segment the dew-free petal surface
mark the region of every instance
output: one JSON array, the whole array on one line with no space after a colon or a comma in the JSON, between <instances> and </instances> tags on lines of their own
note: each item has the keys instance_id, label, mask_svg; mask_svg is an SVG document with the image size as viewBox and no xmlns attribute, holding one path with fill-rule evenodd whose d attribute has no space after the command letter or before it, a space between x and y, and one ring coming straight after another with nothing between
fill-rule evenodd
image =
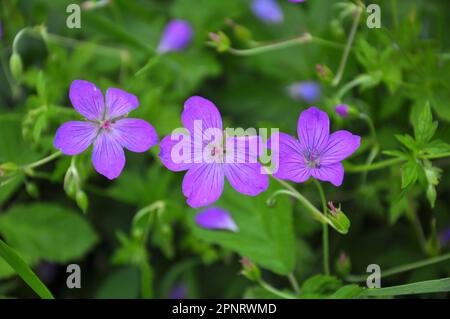
<instances>
[{"instance_id":1,"label":"dew-free petal surface","mask_svg":"<svg viewBox=\"0 0 450 319\"><path fill-rule=\"evenodd\" d=\"M104 113L105 109L104 98L102 93L93 83L83 80L74 80L70 86L69 97L74 108L82 115L86 118L93 121L100 120L103 118Z\"/></svg>"},{"instance_id":2,"label":"dew-free petal surface","mask_svg":"<svg viewBox=\"0 0 450 319\"><path fill-rule=\"evenodd\" d=\"M158 137L156 131L153 126L144 120L140 119L125 118L118 121L114 123L113 128L114 134L117 141L124 147L129 150L133 152L144 152L148 150L158 142Z\"/></svg>"},{"instance_id":3,"label":"dew-free petal surface","mask_svg":"<svg viewBox=\"0 0 450 319\"><path fill-rule=\"evenodd\" d=\"M302 112L299 118L297 129L298 135L299 140L304 149L312 153L321 152L326 146L328 141L330 124L328 115L324 112L320 110L315 107L312 107Z\"/></svg>"},{"instance_id":4,"label":"dew-free petal surface","mask_svg":"<svg viewBox=\"0 0 450 319\"><path fill-rule=\"evenodd\" d=\"M96 171L111 180L117 178L121 173L125 165L125 156L124 151L122 147L119 142L115 139L113 135L109 134L106 132L102 132L97 138L94 143L92 158L93 165Z\"/></svg>"},{"instance_id":5,"label":"dew-free petal surface","mask_svg":"<svg viewBox=\"0 0 450 319\"><path fill-rule=\"evenodd\" d=\"M98 131L98 127L94 123L78 121L71 121L63 124L59 127L56 133L54 141L54 147L60 150L63 154L68 155L74 155L79 154L86 150L94 140L96 136Z\"/></svg>"},{"instance_id":6,"label":"dew-free petal surface","mask_svg":"<svg viewBox=\"0 0 450 319\"><path fill-rule=\"evenodd\" d=\"M316 169L311 169L310 171L312 176L319 180L329 182L335 186L341 186L343 181L344 175L344 169L343 165L339 162L340 163L337 163L325 166L321 166L320 168Z\"/></svg>"},{"instance_id":7,"label":"dew-free petal surface","mask_svg":"<svg viewBox=\"0 0 450 319\"><path fill-rule=\"evenodd\" d=\"M196 208L209 205L216 201L222 195L224 184L224 174L221 165L217 164L194 164L184 176L182 187L184 196L187 197L187 203L192 207Z\"/></svg>"},{"instance_id":8,"label":"dew-free petal surface","mask_svg":"<svg viewBox=\"0 0 450 319\"><path fill-rule=\"evenodd\" d=\"M352 154L359 148L361 139L360 137L349 132L344 130L340 130L342 131L337 131L331 134L328 140L328 144L323 151L320 162L321 165L327 165L339 162L350 156Z\"/></svg>"},{"instance_id":9,"label":"dew-free petal surface","mask_svg":"<svg viewBox=\"0 0 450 319\"><path fill-rule=\"evenodd\" d=\"M127 114L134 109L138 108L139 104L138 98L134 95L123 90L116 88L109 88L106 92L106 113L108 119L113 119Z\"/></svg>"}]
</instances>

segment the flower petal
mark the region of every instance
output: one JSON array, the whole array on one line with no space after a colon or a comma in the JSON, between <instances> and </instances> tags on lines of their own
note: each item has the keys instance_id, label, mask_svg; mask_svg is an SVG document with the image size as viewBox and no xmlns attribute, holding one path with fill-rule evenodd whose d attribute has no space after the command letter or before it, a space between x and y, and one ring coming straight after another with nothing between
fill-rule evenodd
<instances>
[{"instance_id":1,"label":"flower petal","mask_svg":"<svg viewBox=\"0 0 450 319\"><path fill-rule=\"evenodd\" d=\"M255 196L263 192L268 189L269 183L269 179L267 174L264 174L264 169L260 163L224 163L224 173L232 187L238 192L247 195L251 196Z\"/></svg>"},{"instance_id":2,"label":"flower petal","mask_svg":"<svg viewBox=\"0 0 450 319\"><path fill-rule=\"evenodd\" d=\"M206 129L211 128L222 129L222 119L220 113L215 105L210 101L202 97L198 96L193 96L186 101L184 105L184 110L182 114L182 122L185 128L188 129L191 134L194 135L194 120L196 125L201 124L202 126L198 126L197 129L202 129L202 133L204 134Z\"/></svg>"},{"instance_id":3,"label":"flower petal","mask_svg":"<svg viewBox=\"0 0 450 319\"><path fill-rule=\"evenodd\" d=\"M335 186L341 186L343 181L344 175L344 168L342 164L340 163L336 163L329 165L325 166L321 166L320 168L311 169L311 175L317 179L323 181L327 181L334 185Z\"/></svg>"},{"instance_id":4,"label":"flower petal","mask_svg":"<svg viewBox=\"0 0 450 319\"><path fill-rule=\"evenodd\" d=\"M84 80L74 80L71 85L69 95L69 97L74 108L82 115L86 118L93 121L102 119L104 114L104 100L102 92L92 83Z\"/></svg>"},{"instance_id":5,"label":"flower petal","mask_svg":"<svg viewBox=\"0 0 450 319\"><path fill-rule=\"evenodd\" d=\"M342 131L337 131L331 134L328 140L328 143L322 154L320 158L320 165L327 165L339 162L350 156L352 154L359 148L361 137L344 130L340 130Z\"/></svg>"},{"instance_id":6,"label":"flower petal","mask_svg":"<svg viewBox=\"0 0 450 319\"><path fill-rule=\"evenodd\" d=\"M182 186L183 190L183 194L187 197L187 203L192 207L196 208L209 205L216 201L221 195L223 191L224 181L224 174L221 166L216 164L196 164L190 168L184 177Z\"/></svg>"},{"instance_id":7,"label":"flower petal","mask_svg":"<svg viewBox=\"0 0 450 319\"><path fill-rule=\"evenodd\" d=\"M256 136L236 136L234 137L228 137L226 141L226 153L223 166L225 175L232 186L238 192L251 196L256 196L267 189L269 182L268 176L261 164L258 161L258 156L261 145L261 139Z\"/></svg>"},{"instance_id":8,"label":"flower petal","mask_svg":"<svg viewBox=\"0 0 450 319\"><path fill-rule=\"evenodd\" d=\"M115 134L116 140L124 147L133 152L145 152L153 146L158 143L158 137L156 132L153 126L147 122L141 119L126 118L119 120L113 124L113 130Z\"/></svg>"},{"instance_id":9,"label":"flower petal","mask_svg":"<svg viewBox=\"0 0 450 319\"><path fill-rule=\"evenodd\" d=\"M195 221L197 225L203 228L210 229L218 229L229 230L234 232L238 232L238 228L236 224L229 213L225 210L217 207L211 207L197 214L195 218Z\"/></svg>"},{"instance_id":10,"label":"flower petal","mask_svg":"<svg viewBox=\"0 0 450 319\"><path fill-rule=\"evenodd\" d=\"M73 121L65 123L59 127L56 133L54 141L54 147L60 150L63 154L68 155L75 155L80 153L87 149L93 141L97 134L98 128L94 123L77 121Z\"/></svg>"},{"instance_id":11,"label":"flower petal","mask_svg":"<svg viewBox=\"0 0 450 319\"><path fill-rule=\"evenodd\" d=\"M298 127L297 128L299 140L304 149L308 152L315 153L319 153L326 147L329 135L329 128L330 124L328 115L324 112L314 107L311 107L301 113L298 123Z\"/></svg>"},{"instance_id":12,"label":"flower petal","mask_svg":"<svg viewBox=\"0 0 450 319\"><path fill-rule=\"evenodd\" d=\"M115 139L114 135L103 131L98 136L94 144L92 156L92 160L95 170L106 177L111 180L117 178L121 173L125 165L125 155L122 147L120 143Z\"/></svg>"},{"instance_id":13,"label":"flower petal","mask_svg":"<svg viewBox=\"0 0 450 319\"><path fill-rule=\"evenodd\" d=\"M176 136L172 134L163 138L160 144L160 151L159 156L161 160L165 167L172 171L176 172L186 170L190 168L193 162L192 157L190 137L186 135L181 135ZM184 154L185 151L188 154Z\"/></svg>"},{"instance_id":14,"label":"flower petal","mask_svg":"<svg viewBox=\"0 0 450 319\"><path fill-rule=\"evenodd\" d=\"M125 115L139 106L139 102L136 96L125 91L117 88L108 88L106 95L106 110L108 119L113 119Z\"/></svg>"},{"instance_id":15,"label":"flower petal","mask_svg":"<svg viewBox=\"0 0 450 319\"><path fill-rule=\"evenodd\" d=\"M310 177L310 172L305 162L302 152L302 147L298 141L293 137L284 133L279 133L271 136L268 142L272 151L272 163L275 167L273 174L274 177L282 179L290 180L297 183L301 183L307 181ZM278 143L274 140L278 136Z\"/></svg>"}]
</instances>

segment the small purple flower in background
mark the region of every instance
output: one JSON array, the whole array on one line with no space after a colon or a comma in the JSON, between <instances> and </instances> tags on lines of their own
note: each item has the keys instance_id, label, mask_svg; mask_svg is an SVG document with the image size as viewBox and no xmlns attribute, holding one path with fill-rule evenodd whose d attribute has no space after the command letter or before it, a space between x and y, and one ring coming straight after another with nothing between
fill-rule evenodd
<instances>
[{"instance_id":1,"label":"small purple flower in background","mask_svg":"<svg viewBox=\"0 0 450 319\"><path fill-rule=\"evenodd\" d=\"M440 238L440 242L442 246L446 246L450 244L450 228L447 228L442 234L441 232Z\"/></svg>"},{"instance_id":2,"label":"small purple flower in background","mask_svg":"<svg viewBox=\"0 0 450 319\"><path fill-rule=\"evenodd\" d=\"M343 118L347 118L349 114L349 106L344 104L342 105L337 105L335 108L336 113L341 117Z\"/></svg>"},{"instance_id":3,"label":"small purple flower in background","mask_svg":"<svg viewBox=\"0 0 450 319\"><path fill-rule=\"evenodd\" d=\"M256 16L265 22L273 24L278 24L282 22L284 18L283 13L281 9L276 0L253 0L251 7L252 10L255 15Z\"/></svg>"},{"instance_id":4,"label":"small purple flower in background","mask_svg":"<svg viewBox=\"0 0 450 319\"><path fill-rule=\"evenodd\" d=\"M278 178L290 180L294 182L301 183L307 181L311 176L322 181L327 181L336 186L342 185L344 174L344 169L341 161L348 157L357 150L360 145L360 137L343 130L329 134L329 119L326 113L314 107L312 107L301 113L297 126L298 140L287 134L279 133L279 158L275 159L278 169L273 175Z\"/></svg>"},{"instance_id":5,"label":"small purple flower in background","mask_svg":"<svg viewBox=\"0 0 450 319\"><path fill-rule=\"evenodd\" d=\"M184 49L190 42L192 38L193 34L193 30L190 24L186 21L178 19L174 19L168 23L164 30L157 49L158 53L165 53L175 51L180 51Z\"/></svg>"},{"instance_id":6,"label":"small purple flower in background","mask_svg":"<svg viewBox=\"0 0 450 319\"><path fill-rule=\"evenodd\" d=\"M169 170L177 172L187 170L183 180L182 189L184 196L187 197L187 202L190 206L195 208L210 205L222 195L225 177L234 189L240 193L251 196L255 196L266 190L269 182L267 174L263 174L262 166L257 160L258 155L253 152L250 145L253 137L228 137L225 146L222 140L215 145L215 137L211 142L211 137L205 135L208 130L222 132L222 120L220 112L212 102L199 96L193 96L186 101L182 115L182 123L188 132L177 139L172 134L163 138L160 144L160 152L159 156L162 162ZM177 153L180 144L185 144L182 149L189 149L191 158L186 162L178 161L175 157L182 154ZM241 145L237 150L226 150L229 140L234 145ZM245 161L235 160L228 162L229 153ZM193 134L197 133L203 141L198 141L198 137Z\"/></svg>"},{"instance_id":7,"label":"small purple flower in background","mask_svg":"<svg viewBox=\"0 0 450 319\"><path fill-rule=\"evenodd\" d=\"M187 286L183 283L179 283L173 287L169 293L168 299L186 299L187 295Z\"/></svg>"},{"instance_id":8,"label":"small purple flower in background","mask_svg":"<svg viewBox=\"0 0 450 319\"><path fill-rule=\"evenodd\" d=\"M289 2L298 3L304 2L306 0L288 0Z\"/></svg>"},{"instance_id":9,"label":"small purple flower in background","mask_svg":"<svg viewBox=\"0 0 450 319\"><path fill-rule=\"evenodd\" d=\"M318 83L311 81L306 81L304 82L300 82L294 83L288 87L288 93L293 99L298 100L303 100L309 103L315 102L320 99L321 91L320 85Z\"/></svg>"},{"instance_id":10,"label":"small purple flower in background","mask_svg":"<svg viewBox=\"0 0 450 319\"><path fill-rule=\"evenodd\" d=\"M124 169L125 161L124 147L133 152L144 152L158 142L158 137L154 128L146 121L140 119L124 118L128 113L138 107L139 102L136 96L116 88L109 88L106 92L106 101L101 91L92 83L82 80L74 80L71 85L69 96L73 106L77 112L84 116L87 121L74 121L66 122L57 129L53 145L65 155L75 155L81 153L93 144L92 160L95 170L109 179L116 179Z\"/></svg>"},{"instance_id":11,"label":"small purple flower in background","mask_svg":"<svg viewBox=\"0 0 450 319\"><path fill-rule=\"evenodd\" d=\"M216 229L227 230L237 232L238 228L234 221L228 212L220 208L215 207L211 207L197 214L195 220L197 225L203 228L208 229Z\"/></svg>"}]
</instances>

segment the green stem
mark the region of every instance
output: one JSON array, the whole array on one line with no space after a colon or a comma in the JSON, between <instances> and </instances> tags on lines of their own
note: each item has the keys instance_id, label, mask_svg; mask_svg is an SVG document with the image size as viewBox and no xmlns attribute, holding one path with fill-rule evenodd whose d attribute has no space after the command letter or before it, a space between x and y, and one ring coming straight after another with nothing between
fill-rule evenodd
<instances>
[{"instance_id":1,"label":"green stem","mask_svg":"<svg viewBox=\"0 0 450 319\"><path fill-rule=\"evenodd\" d=\"M450 252L441 256L436 257L415 262L409 263L404 265L398 266L382 271L382 277L384 278L405 272L424 267L448 260L450 260ZM350 275L344 278L350 282L363 282L367 280L367 275Z\"/></svg>"},{"instance_id":2,"label":"green stem","mask_svg":"<svg viewBox=\"0 0 450 319\"><path fill-rule=\"evenodd\" d=\"M338 70L334 79L332 82L332 86L337 86L341 80L345 69L352 46L356 33L359 23L360 18L362 13L362 9L359 5L355 11L355 15L351 31L349 35L345 49L343 54L341 58L340 64Z\"/></svg>"},{"instance_id":3,"label":"green stem","mask_svg":"<svg viewBox=\"0 0 450 319\"><path fill-rule=\"evenodd\" d=\"M380 169L388 167L397 164L401 163L406 160L405 159L399 158L394 158L386 160L370 164L357 165L353 165L349 163L346 163L345 167L345 171L348 173L358 173L366 171L371 171Z\"/></svg>"},{"instance_id":4,"label":"green stem","mask_svg":"<svg viewBox=\"0 0 450 319\"><path fill-rule=\"evenodd\" d=\"M27 170L32 169L45 164L57 158L62 155L61 151L58 151L42 159L32 163L22 166L23 171L24 170Z\"/></svg>"},{"instance_id":5,"label":"green stem","mask_svg":"<svg viewBox=\"0 0 450 319\"><path fill-rule=\"evenodd\" d=\"M284 299L296 299L296 297L292 295L279 290L275 288L266 282L262 279L261 278L258 282L262 288Z\"/></svg>"},{"instance_id":6,"label":"green stem","mask_svg":"<svg viewBox=\"0 0 450 319\"><path fill-rule=\"evenodd\" d=\"M425 235L421 224L420 223L417 213L411 202L410 198L408 198L408 201L407 216L415 232L417 239L422 250L426 255L428 252L427 247L427 243Z\"/></svg>"},{"instance_id":7,"label":"green stem","mask_svg":"<svg viewBox=\"0 0 450 319\"><path fill-rule=\"evenodd\" d=\"M278 42L257 47L249 49L238 49L230 48L229 51L232 54L240 56L248 56L255 55L287 48L308 43L312 41L312 36L308 33L306 33L301 36L296 38L284 41Z\"/></svg>"},{"instance_id":8,"label":"green stem","mask_svg":"<svg viewBox=\"0 0 450 319\"><path fill-rule=\"evenodd\" d=\"M290 283L293 289L297 295L301 292L300 291L299 285L293 273L292 273L287 276Z\"/></svg>"},{"instance_id":9,"label":"green stem","mask_svg":"<svg viewBox=\"0 0 450 319\"><path fill-rule=\"evenodd\" d=\"M319 45L332 47L335 48L340 48L344 47L340 44L324 39L313 36L308 33L306 33L296 38L278 42L264 45L248 49L241 49L229 48L228 52L235 55L242 56L250 56L283 49L305 44L308 43L314 43Z\"/></svg>"},{"instance_id":10,"label":"green stem","mask_svg":"<svg viewBox=\"0 0 450 319\"><path fill-rule=\"evenodd\" d=\"M336 99L339 100L341 100L349 91L367 81L367 76L362 75L364 76L359 76L351 81L347 83L340 89L336 95Z\"/></svg>"},{"instance_id":11,"label":"green stem","mask_svg":"<svg viewBox=\"0 0 450 319\"><path fill-rule=\"evenodd\" d=\"M323 224L323 266L325 275L329 275L330 273L329 258L329 235L328 226L327 224ZM323 212L324 216L327 216L327 207L326 198L322 187L320 183L315 179L313 179L314 182L319 192L322 204Z\"/></svg>"}]
</instances>

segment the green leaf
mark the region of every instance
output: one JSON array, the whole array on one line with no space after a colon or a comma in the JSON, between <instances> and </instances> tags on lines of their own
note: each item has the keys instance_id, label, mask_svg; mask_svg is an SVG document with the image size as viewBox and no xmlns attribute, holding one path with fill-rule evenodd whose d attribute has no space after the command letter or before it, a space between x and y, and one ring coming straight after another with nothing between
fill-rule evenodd
<instances>
[{"instance_id":1,"label":"green leaf","mask_svg":"<svg viewBox=\"0 0 450 319\"><path fill-rule=\"evenodd\" d=\"M414 138L407 134L403 135L395 135L396 139L401 142L404 146L413 151L419 150L416 142L414 139Z\"/></svg>"},{"instance_id":2,"label":"green leaf","mask_svg":"<svg viewBox=\"0 0 450 319\"><path fill-rule=\"evenodd\" d=\"M375 297L392 296L407 295L416 294L431 293L446 292L450 291L450 278L446 278L442 279L425 281L402 285L390 287L381 288L367 289L362 292L360 296L363 297Z\"/></svg>"},{"instance_id":3,"label":"green leaf","mask_svg":"<svg viewBox=\"0 0 450 319\"><path fill-rule=\"evenodd\" d=\"M413 123L415 138L419 145L424 145L429 142L434 135L437 129L438 125L437 121L433 121L431 109L428 102L418 115L413 119Z\"/></svg>"},{"instance_id":4,"label":"green leaf","mask_svg":"<svg viewBox=\"0 0 450 319\"><path fill-rule=\"evenodd\" d=\"M420 168L419 164L413 161L409 161L409 162L405 164L402 168L402 189L404 189L410 185L414 184L417 180L419 175Z\"/></svg>"},{"instance_id":5,"label":"green leaf","mask_svg":"<svg viewBox=\"0 0 450 319\"><path fill-rule=\"evenodd\" d=\"M349 285L347 285L342 287L330 296L328 297L331 299L346 299L355 298L359 296L363 290L360 286L353 284Z\"/></svg>"},{"instance_id":6,"label":"green leaf","mask_svg":"<svg viewBox=\"0 0 450 319\"><path fill-rule=\"evenodd\" d=\"M78 214L66 208L51 204L40 203L24 206L15 206L0 216L0 232L8 242L12 246L17 249L22 253L34 259L43 259L55 262L65 262L79 258L89 251L97 241L97 235L89 224Z\"/></svg>"},{"instance_id":7,"label":"green leaf","mask_svg":"<svg viewBox=\"0 0 450 319\"><path fill-rule=\"evenodd\" d=\"M17 252L16 252L4 242L0 239L0 256L15 271L27 284L31 288L35 291L37 295L44 299L55 299L51 293L48 289L40 280L36 275L29 267L25 261L21 258Z\"/></svg>"},{"instance_id":8,"label":"green leaf","mask_svg":"<svg viewBox=\"0 0 450 319\"><path fill-rule=\"evenodd\" d=\"M325 296L335 292L337 290L342 286L342 282L340 280L333 276L320 275L316 275L306 280L303 284L301 288L301 297L306 298L325 297Z\"/></svg>"},{"instance_id":9,"label":"green leaf","mask_svg":"<svg viewBox=\"0 0 450 319\"><path fill-rule=\"evenodd\" d=\"M208 242L218 244L225 248L234 251L265 268L282 275L287 275L293 271L295 262L295 246L292 215L292 206L288 197L278 197L275 206L268 207L267 200L273 192L280 188L272 182L271 187L264 193L256 197L252 197L240 194L227 185L221 199L215 204L229 211L239 228L238 232L217 231L202 229L194 224L194 213L191 213L190 220L195 235Z\"/></svg>"},{"instance_id":10,"label":"green leaf","mask_svg":"<svg viewBox=\"0 0 450 319\"><path fill-rule=\"evenodd\" d=\"M133 267L124 267L118 269L114 271L106 278L98 289L95 295L95 298L102 299L134 299L139 297L139 272L137 268Z\"/></svg>"}]
</instances>

